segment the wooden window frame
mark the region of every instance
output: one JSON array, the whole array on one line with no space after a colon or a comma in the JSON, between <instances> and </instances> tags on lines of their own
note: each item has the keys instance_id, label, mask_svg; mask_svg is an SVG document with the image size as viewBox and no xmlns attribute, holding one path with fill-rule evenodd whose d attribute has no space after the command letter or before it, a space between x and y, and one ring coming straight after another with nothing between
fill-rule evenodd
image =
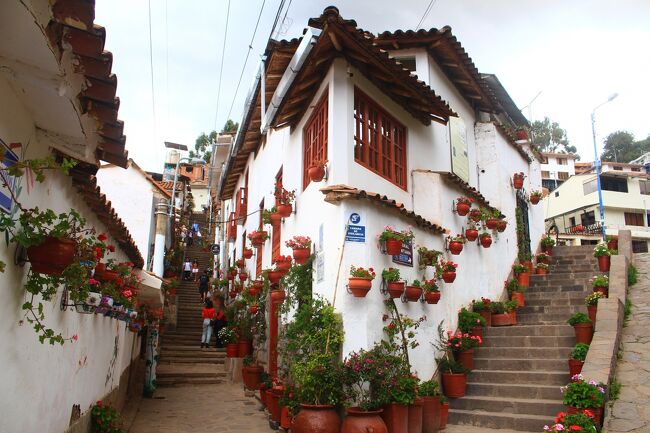
<instances>
[{"instance_id":1,"label":"wooden window frame","mask_svg":"<svg viewBox=\"0 0 650 433\"><path fill-rule=\"evenodd\" d=\"M328 88L326 88L311 114L303 129L303 190L307 188L311 181L307 172L314 162L327 160L328 152L328 143L329 107Z\"/></svg>"},{"instance_id":2,"label":"wooden window frame","mask_svg":"<svg viewBox=\"0 0 650 433\"><path fill-rule=\"evenodd\" d=\"M354 105L353 114L355 122L354 137L354 160L360 165L406 191L408 187L407 175L408 169L408 151L407 128L359 88L355 86L354 93ZM385 135L380 132L387 125L390 134ZM368 132L373 129L372 135ZM369 122L371 116L373 121ZM374 127L369 124L374 123Z\"/></svg>"},{"instance_id":3,"label":"wooden window frame","mask_svg":"<svg viewBox=\"0 0 650 433\"><path fill-rule=\"evenodd\" d=\"M644 215L643 213L635 212L624 212L624 221L626 226L644 227Z\"/></svg>"}]
</instances>

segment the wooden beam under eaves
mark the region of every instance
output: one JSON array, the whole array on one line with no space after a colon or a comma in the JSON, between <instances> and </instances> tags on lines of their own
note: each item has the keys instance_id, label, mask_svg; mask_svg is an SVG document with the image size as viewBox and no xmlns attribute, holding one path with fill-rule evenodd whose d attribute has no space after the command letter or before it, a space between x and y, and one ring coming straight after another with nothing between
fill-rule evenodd
<instances>
[{"instance_id":1,"label":"wooden beam under eaves","mask_svg":"<svg viewBox=\"0 0 650 433\"><path fill-rule=\"evenodd\" d=\"M328 34L329 37L336 50L340 52L342 51L342 46L340 42L334 33L330 31Z\"/></svg>"},{"instance_id":2,"label":"wooden beam under eaves","mask_svg":"<svg viewBox=\"0 0 650 433\"><path fill-rule=\"evenodd\" d=\"M455 68L459 68L461 66L454 62L442 62L441 64L444 66Z\"/></svg>"}]
</instances>

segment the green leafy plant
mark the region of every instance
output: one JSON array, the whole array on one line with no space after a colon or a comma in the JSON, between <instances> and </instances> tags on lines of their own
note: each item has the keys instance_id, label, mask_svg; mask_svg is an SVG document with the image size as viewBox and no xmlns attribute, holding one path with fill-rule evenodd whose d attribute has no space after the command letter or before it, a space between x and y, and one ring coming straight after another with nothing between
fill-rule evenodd
<instances>
[{"instance_id":1,"label":"green leafy plant","mask_svg":"<svg viewBox=\"0 0 650 433\"><path fill-rule=\"evenodd\" d=\"M423 269L427 266L436 266L438 259L442 253L441 251L433 250L422 246L418 248L418 263L419 269Z\"/></svg>"},{"instance_id":2,"label":"green leafy plant","mask_svg":"<svg viewBox=\"0 0 650 433\"><path fill-rule=\"evenodd\" d=\"M628 268L627 273L628 281L628 285L631 286L637 283L638 277L638 272L637 268L633 265L629 265Z\"/></svg>"},{"instance_id":3,"label":"green leafy plant","mask_svg":"<svg viewBox=\"0 0 650 433\"><path fill-rule=\"evenodd\" d=\"M485 327L486 323L485 319L478 313L472 312L467 309L463 307L458 314L458 327L463 333L467 333L473 330L477 326Z\"/></svg>"},{"instance_id":4,"label":"green leafy plant","mask_svg":"<svg viewBox=\"0 0 650 433\"><path fill-rule=\"evenodd\" d=\"M516 264L512 266L513 272L516 275L518 275L522 273L528 273L528 267L520 264Z\"/></svg>"},{"instance_id":5,"label":"green leafy plant","mask_svg":"<svg viewBox=\"0 0 650 433\"><path fill-rule=\"evenodd\" d=\"M550 248L554 247L556 243L554 239L550 236L546 235L548 236L543 237L540 243L544 247L550 247Z\"/></svg>"},{"instance_id":6,"label":"green leafy plant","mask_svg":"<svg viewBox=\"0 0 650 433\"><path fill-rule=\"evenodd\" d=\"M459 374L466 374L470 371L467 369L460 363L451 357L444 357L436 359L438 368L441 373Z\"/></svg>"},{"instance_id":7,"label":"green leafy plant","mask_svg":"<svg viewBox=\"0 0 650 433\"><path fill-rule=\"evenodd\" d=\"M560 432L564 433L574 431L590 433L595 433L597 430L593 420L595 415L589 410L585 410L581 412L573 414L569 414L565 412L558 413L552 425L550 426L544 426L544 431L553 433Z\"/></svg>"},{"instance_id":8,"label":"green leafy plant","mask_svg":"<svg viewBox=\"0 0 650 433\"><path fill-rule=\"evenodd\" d=\"M605 296L604 294L600 292L594 292L590 294L585 298L585 305L590 306L595 306L597 305L599 300L606 297Z\"/></svg>"},{"instance_id":9,"label":"green leafy plant","mask_svg":"<svg viewBox=\"0 0 650 433\"><path fill-rule=\"evenodd\" d=\"M234 326L229 325L219 330L218 334L219 338L222 343L227 344L236 343L238 339L237 331Z\"/></svg>"},{"instance_id":10,"label":"green leafy plant","mask_svg":"<svg viewBox=\"0 0 650 433\"><path fill-rule=\"evenodd\" d=\"M612 254L612 250L610 250L605 242L599 242L594 249L594 257L611 256Z\"/></svg>"},{"instance_id":11,"label":"green leafy plant","mask_svg":"<svg viewBox=\"0 0 650 433\"><path fill-rule=\"evenodd\" d=\"M436 279L430 279L422 282L421 286L426 293L428 293L439 292L439 288L436 283ZM414 284L416 280L415 279Z\"/></svg>"},{"instance_id":12,"label":"green leafy plant","mask_svg":"<svg viewBox=\"0 0 650 433\"><path fill-rule=\"evenodd\" d=\"M399 269L395 268L387 268L389 269L384 269L382 272L382 277L384 281L389 282L395 282L400 280L400 273Z\"/></svg>"},{"instance_id":13,"label":"green leafy plant","mask_svg":"<svg viewBox=\"0 0 650 433\"><path fill-rule=\"evenodd\" d=\"M609 279L607 275L597 275L592 279L592 283L593 287L601 287L605 288L609 287Z\"/></svg>"},{"instance_id":14,"label":"green leafy plant","mask_svg":"<svg viewBox=\"0 0 650 433\"><path fill-rule=\"evenodd\" d=\"M384 229L379 236L379 241L395 240L400 241L408 241L414 239L414 234L410 228L400 231L396 230L394 227L386 225Z\"/></svg>"},{"instance_id":15,"label":"green leafy plant","mask_svg":"<svg viewBox=\"0 0 650 433\"><path fill-rule=\"evenodd\" d=\"M491 300L486 298L482 298L479 300L473 300L472 303L472 310L475 312L486 311L490 311L490 308Z\"/></svg>"},{"instance_id":16,"label":"green leafy plant","mask_svg":"<svg viewBox=\"0 0 650 433\"><path fill-rule=\"evenodd\" d=\"M92 433L122 433L120 414L114 407L105 404L100 400L92 407L91 414L91 427Z\"/></svg>"},{"instance_id":17,"label":"green leafy plant","mask_svg":"<svg viewBox=\"0 0 650 433\"><path fill-rule=\"evenodd\" d=\"M350 277L361 278L363 278L371 280L375 278L376 274L373 268L369 268L367 269L360 267L351 266L350 271Z\"/></svg>"},{"instance_id":18,"label":"green leafy plant","mask_svg":"<svg viewBox=\"0 0 650 433\"><path fill-rule=\"evenodd\" d=\"M577 343L571 353L570 358L576 360L581 361L585 361L589 348L588 344L581 343Z\"/></svg>"},{"instance_id":19,"label":"green leafy plant","mask_svg":"<svg viewBox=\"0 0 650 433\"><path fill-rule=\"evenodd\" d=\"M582 375L578 374L573 376L571 381L567 386L562 387L563 397L563 404L581 409L598 408L603 406L605 397L605 388L603 384L599 384L592 380L586 381Z\"/></svg>"},{"instance_id":20,"label":"green leafy plant","mask_svg":"<svg viewBox=\"0 0 650 433\"><path fill-rule=\"evenodd\" d=\"M441 394L439 385L437 381L433 380L428 380L430 381L425 381L420 383L418 389L418 395L426 397L438 396Z\"/></svg>"},{"instance_id":21,"label":"green leafy plant","mask_svg":"<svg viewBox=\"0 0 650 433\"><path fill-rule=\"evenodd\" d=\"M516 292L523 293L526 291L526 287L519 284L518 280L514 278L512 278L505 283L505 286L509 294L515 293Z\"/></svg>"},{"instance_id":22,"label":"green leafy plant","mask_svg":"<svg viewBox=\"0 0 650 433\"><path fill-rule=\"evenodd\" d=\"M413 404L417 396L418 386L418 380L417 376L410 374L403 374L397 376L393 386L389 387L389 402L404 405L408 405Z\"/></svg>"},{"instance_id":23,"label":"green leafy plant","mask_svg":"<svg viewBox=\"0 0 650 433\"><path fill-rule=\"evenodd\" d=\"M567 322L569 325L574 326L577 324L584 323L592 323L592 322L586 314L581 312L578 312L573 315Z\"/></svg>"},{"instance_id":24,"label":"green leafy plant","mask_svg":"<svg viewBox=\"0 0 650 433\"><path fill-rule=\"evenodd\" d=\"M277 213L277 209L274 205L272 208L268 209L263 209L262 212L262 216L263 224L268 225L272 224L271 223L271 217L270 219L271 214L273 214Z\"/></svg>"},{"instance_id":25,"label":"green leafy plant","mask_svg":"<svg viewBox=\"0 0 650 433\"><path fill-rule=\"evenodd\" d=\"M466 333L458 332L455 334L451 331L447 331L447 349L453 352L464 351L472 349L479 346L482 342L481 337L473 335Z\"/></svg>"}]
</instances>

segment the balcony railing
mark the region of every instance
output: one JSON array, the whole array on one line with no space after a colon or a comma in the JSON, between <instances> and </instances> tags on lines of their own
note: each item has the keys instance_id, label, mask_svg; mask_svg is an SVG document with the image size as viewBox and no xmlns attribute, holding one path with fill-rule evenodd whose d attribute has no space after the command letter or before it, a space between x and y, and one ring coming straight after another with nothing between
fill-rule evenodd
<instances>
[{"instance_id":1,"label":"balcony railing","mask_svg":"<svg viewBox=\"0 0 650 433\"><path fill-rule=\"evenodd\" d=\"M582 225L580 224L572 226L566 227L564 235L601 235L601 224L598 222L593 224L587 225Z\"/></svg>"}]
</instances>

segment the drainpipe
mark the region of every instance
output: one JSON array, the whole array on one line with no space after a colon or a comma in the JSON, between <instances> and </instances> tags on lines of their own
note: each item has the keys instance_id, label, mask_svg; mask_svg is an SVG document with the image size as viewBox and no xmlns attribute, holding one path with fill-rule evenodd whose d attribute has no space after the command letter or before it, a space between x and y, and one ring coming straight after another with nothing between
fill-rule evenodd
<instances>
[{"instance_id":1,"label":"drainpipe","mask_svg":"<svg viewBox=\"0 0 650 433\"><path fill-rule=\"evenodd\" d=\"M162 200L157 204L155 213L156 217L156 228L154 244L153 265L153 273L162 279L164 272L165 241L166 230L168 222L168 204L166 200Z\"/></svg>"}]
</instances>

